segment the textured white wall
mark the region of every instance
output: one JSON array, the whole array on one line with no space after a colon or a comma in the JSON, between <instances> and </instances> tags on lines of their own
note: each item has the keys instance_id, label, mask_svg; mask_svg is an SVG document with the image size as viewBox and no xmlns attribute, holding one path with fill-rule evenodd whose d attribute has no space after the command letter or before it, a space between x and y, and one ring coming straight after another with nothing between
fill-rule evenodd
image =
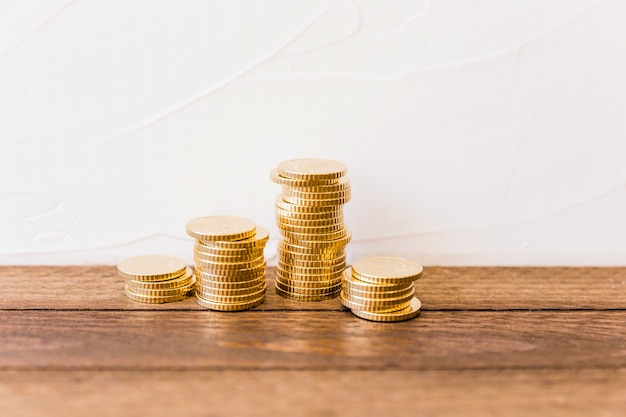
<instances>
[{"instance_id":1,"label":"textured white wall","mask_svg":"<svg viewBox=\"0 0 626 417\"><path fill-rule=\"evenodd\" d=\"M273 257L277 233L272 206L279 187L269 181L269 171L281 161L298 157L324 157L347 163L354 197L346 207L347 222L355 237L348 248L350 260L377 254L413 255L424 264L575 265L626 265L626 2L577 0L291 1L171 1L7 0L0 2L0 264L65 264L114 263L128 256L154 252L178 255L191 262L192 241L183 232L188 219L216 213L246 216L269 228L274 237L265 253Z\"/></svg>"}]
</instances>

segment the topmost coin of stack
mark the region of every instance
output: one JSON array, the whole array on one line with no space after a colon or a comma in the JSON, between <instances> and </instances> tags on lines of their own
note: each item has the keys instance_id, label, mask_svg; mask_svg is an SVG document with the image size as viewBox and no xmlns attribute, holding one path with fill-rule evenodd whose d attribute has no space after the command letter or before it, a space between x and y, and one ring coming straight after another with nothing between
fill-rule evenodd
<instances>
[{"instance_id":1,"label":"topmost coin of stack","mask_svg":"<svg viewBox=\"0 0 626 417\"><path fill-rule=\"evenodd\" d=\"M282 238L278 245L278 265L276 281L276 292L283 297L304 301L314 301L333 298L340 294L342 282L342 273L346 265L345 248L352 236L344 225L343 205L350 200L351 192L346 165L340 162L320 159L296 159L283 162L270 173L271 180L283 186L283 192L277 197L275 210L277 223Z\"/></svg>"}]
</instances>

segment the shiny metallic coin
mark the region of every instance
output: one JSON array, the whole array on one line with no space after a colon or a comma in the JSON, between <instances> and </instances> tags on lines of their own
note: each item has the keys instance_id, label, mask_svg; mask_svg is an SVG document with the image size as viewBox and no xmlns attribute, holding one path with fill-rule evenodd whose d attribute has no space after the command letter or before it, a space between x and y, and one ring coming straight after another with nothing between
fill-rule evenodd
<instances>
[{"instance_id":1,"label":"shiny metallic coin","mask_svg":"<svg viewBox=\"0 0 626 417\"><path fill-rule=\"evenodd\" d=\"M245 294L237 294L222 296L224 295L219 295L213 291L203 291L201 287L196 289L196 295L207 301L217 303L225 303L229 304L236 303L245 303L253 301L257 299L265 294L266 288L264 284L260 289L253 293Z\"/></svg>"},{"instance_id":2,"label":"shiny metallic coin","mask_svg":"<svg viewBox=\"0 0 626 417\"><path fill-rule=\"evenodd\" d=\"M187 266L184 260L176 257L165 255L143 255L126 259L117 265L118 275L123 278L132 280L143 281L162 281L180 277L185 273Z\"/></svg>"},{"instance_id":3,"label":"shiny metallic coin","mask_svg":"<svg viewBox=\"0 0 626 417\"><path fill-rule=\"evenodd\" d=\"M222 248L204 245L201 241L196 241L194 245L194 253L201 253L205 255L214 256L222 256L233 257L237 256L254 258L258 257L262 255L264 251L264 246L256 246L245 248L247 247L236 249L238 248Z\"/></svg>"},{"instance_id":4,"label":"shiny metallic coin","mask_svg":"<svg viewBox=\"0 0 626 417\"><path fill-rule=\"evenodd\" d=\"M193 270L188 266L183 276L163 281L147 281L127 280L127 284L130 290L137 293L141 293L141 289L146 289L153 290L173 288L182 287L187 285L193 281Z\"/></svg>"},{"instance_id":5,"label":"shiny metallic coin","mask_svg":"<svg viewBox=\"0 0 626 417\"><path fill-rule=\"evenodd\" d=\"M360 291L371 293L380 293L405 290L409 288L413 287L413 281L407 282L403 282L396 284L374 284L358 280L352 275L352 268L347 268L343 273L344 283L344 287L350 290L354 289Z\"/></svg>"},{"instance_id":6,"label":"shiny metallic coin","mask_svg":"<svg viewBox=\"0 0 626 417\"><path fill-rule=\"evenodd\" d=\"M397 284L416 281L422 275L423 269L421 265L414 261L408 259L392 257L373 257L359 260L353 263L352 268L352 273L353 277L359 280L375 284Z\"/></svg>"},{"instance_id":7,"label":"shiny metallic coin","mask_svg":"<svg viewBox=\"0 0 626 417\"><path fill-rule=\"evenodd\" d=\"M195 274L199 279L217 282L234 282L250 280L261 276L265 274L266 267L264 264L257 267L241 270L228 270L206 271L196 268Z\"/></svg>"},{"instance_id":8,"label":"shiny metallic coin","mask_svg":"<svg viewBox=\"0 0 626 417\"><path fill-rule=\"evenodd\" d=\"M196 239L204 241L235 241L252 238L256 232L256 226L254 222L248 219L236 216L206 216L191 220L187 223L186 230L188 235Z\"/></svg>"},{"instance_id":9,"label":"shiny metallic coin","mask_svg":"<svg viewBox=\"0 0 626 417\"><path fill-rule=\"evenodd\" d=\"M315 206L290 203L284 199L283 194L278 194L275 204L277 209L275 214L286 215L290 213L297 213L318 214L322 213L325 215L331 214L332 215L339 215L343 214L343 209L342 205L321 205Z\"/></svg>"},{"instance_id":10,"label":"shiny metallic coin","mask_svg":"<svg viewBox=\"0 0 626 417\"><path fill-rule=\"evenodd\" d=\"M263 303L265 299L265 294L264 294L256 300L248 302L238 303L217 303L206 300L202 298L196 293L196 303L199 305L208 309L219 311L240 311L249 309L257 306Z\"/></svg>"},{"instance_id":11,"label":"shiny metallic coin","mask_svg":"<svg viewBox=\"0 0 626 417\"><path fill-rule=\"evenodd\" d=\"M126 283L125 289L135 294L147 297L166 297L182 295L186 294L195 289L195 281L191 281L191 282L184 286L180 287L164 289L148 289L142 288L138 289L132 288Z\"/></svg>"},{"instance_id":12,"label":"shiny metallic coin","mask_svg":"<svg viewBox=\"0 0 626 417\"><path fill-rule=\"evenodd\" d=\"M349 196L341 198L323 199L310 199L294 197L283 194L282 198L284 202L294 205L296 205L301 209L295 211L306 211L301 208L304 207L314 208L318 209L324 207L329 207L336 208L342 206L346 204L350 201L351 197Z\"/></svg>"},{"instance_id":13,"label":"shiny metallic coin","mask_svg":"<svg viewBox=\"0 0 626 417\"><path fill-rule=\"evenodd\" d=\"M284 177L279 174L277 169L270 170L270 178L272 182L285 186L296 187L308 187L323 186L327 186L340 183L338 178L324 179L317 179L313 180L307 179L296 179Z\"/></svg>"},{"instance_id":14,"label":"shiny metallic coin","mask_svg":"<svg viewBox=\"0 0 626 417\"><path fill-rule=\"evenodd\" d=\"M316 211L304 212L306 211L291 211L283 209L275 205L275 214L277 218L285 219L282 222L289 223L292 221L296 222L309 221L317 221L321 222L325 221L332 222L338 222L337 218L344 218L343 207L337 207L332 209L334 210L320 212Z\"/></svg>"},{"instance_id":15,"label":"shiny metallic coin","mask_svg":"<svg viewBox=\"0 0 626 417\"><path fill-rule=\"evenodd\" d=\"M337 161L322 159L295 159L286 161L280 163L277 168L278 175L282 177L303 180L313 180L336 179L345 176L347 172L347 168L345 164Z\"/></svg>"},{"instance_id":16,"label":"shiny metallic coin","mask_svg":"<svg viewBox=\"0 0 626 417\"><path fill-rule=\"evenodd\" d=\"M145 303L154 304L173 302L182 300L188 297L189 292L184 294L180 294L171 296L147 296L130 291L128 288L125 288L125 293L128 298L134 301Z\"/></svg>"},{"instance_id":17,"label":"shiny metallic coin","mask_svg":"<svg viewBox=\"0 0 626 417\"><path fill-rule=\"evenodd\" d=\"M292 286L302 288L315 288L334 287L338 287L342 285L342 281L337 279L323 280L298 280L287 278L277 275L275 281L288 286Z\"/></svg>"},{"instance_id":18,"label":"shiny metallic coin","mask_svg":"<svg viewBox=\"0 0 626 417\"><path fill-rule=\"evenodd\" d=\"M342 271L339 271L331 273L314 274L306 273L306 274L288 271L286 271L278 267L276 273L282 278L288 280L311 281L317 281L342 280Z\"/></svg>"},{"instance_id":19,"label":"shiny metallic coin","mask_svg":"<svg viewBox=\"0 0 626 417\"><path fill-rule=\"evenodd\" d=\"M312 182L304 183L301 185L293 185L283 184L283 192L295 190L304 192L315 193L331 193L346 190L351 188L350 185L349 177L345 176L338 179L335 183L331 184L316 184Z\"/></svg>"},{"instance_id":20,"label":"shiny metallic coin","mask_svg":"<svg viewBox=\"0 0 626 417\"><path fill-rule=\"evenodd\" d=\"M331 299L335 298L339 296L340 290L335 293L328 294L319 296L315 295L306 295L294 294L290 292L284 291L279 288L275 288L276 293L281 297L297 301L322 301Z\"/></svg>"},{"instance_id":21,"label":"shiny metallic coin","mask_svg":"<svg viewBox=\"0 0 626 417\"><path fill-rule=\"evenodd\" d=\"M329 233L318 234L306 233L298 233L279 229L279 233L286 239L293 242L312 241L324 241L322 242L332 241L343 238L347 236L347 229L343 228L337 231Z\"/></svg>"},{"instance_id":22,"label":"shiny metallic coin","mask_svg":"<svg viewBox=\"0 0 626 417\"><path fill-rule=\"evenodd\" d=\"M279 259L278 264L278 268L285 272L298 274L303 275L314 275L337 274L342 272L345 268L345 264L332 265L325 267L306 267L289 265L284 263Z\"/></svg>"},{"instance_id":23,"label":"shiny metallic coin","mask_svg":"<svg viewBox=\"0 0 626 417\"><path fill-rule=\"evenodd\" d=\"M320 227L327 227L337 225L345 225L343 213L341 216L333 217L329 217L320 219L312 220L304 219L300 219L292 217L276 216L276 224L280 227L286 226L305 227L309 227L313 228Z\"/></svg>"},{"instance_id":24,"label":"shiny metallic coin","mask_svg":"<svg viewBox=\"0 0 626 417\"><path fill-rule=\"evenodd\" d=\"M201 249L206 248L209 250L232 249L240 249L263 248L269 239L269 231L266 229L257 225L255 234L250 238L237 241L205 241L201 239L197 241L197 244Z\"/></svg>"},{"instance_id":25,"label":"shiny metallic coin","mask_svg":"<svg viewBox=\"0 0 626 417\"><path fill-rule=\"evenodd\" d=\"M378 298L360 297L352 295L346 293L344 288L342 294L342 298L350 302L359 304L361 306L366 310L373 307L389 307L400 306L404 303L408 303L413 299L414 295L414 291L410 291L409 293L397 298Z\"/></svg>"},{"instance_id":26,"label":"shiny metallic coin","mask_svg":"<svg viewBox=\"0 0 626 417\"><path fill-rule=\"evenodd\" d=\"M411 301L406 302L388 306L364 306L352 301L347 300L344 296L343 290L340 295L340 301L342 305L354 311L358 310L361 311L368 311L378 313L389 313L405 309L410 306Z\"/></svg>"},{"instance_id":27,"label":"shiny metallic coin","mask_svg":"<svg viewBox=\"0 0 626 417\"><path fill-rule=\"evenodd\" d=\"M350 231L346 229L343 237L331 240L304 240L291 238L284 236L283 240L278 244L283 246L283 248L287 250L291 247L295 248L294 251L297 251L301 248L318 249L321 251L337 250L337 248L343 248L350 242L352 235ZM298 235L291 234L291 236L296 236Z\"/></svg>"},{"instance_id":28,"label":"shiny metallic coin","mask_svg":"<svg viewBox=\"0 0 626 417\"><path fill-rule=\"evenodd\" d=\"M330 259L314 260L302 259L290 257L283 256L279 253L278 263L291 267L314 268L325 268L332 267L340 265L345 269L346 259L345 253L335 258Z\"/></svg>"},{"instance_id":29,"label":"shiny metallic coin","mask_svg":"<svg viewBox=\"0 0 626 417\"><path fill-rule=\"evenodd\" d=\"M386 313L352 309L352 313L358 317L371 321L382 322L396 322L408 320L417 317L420 313L421 303L418 298L413 298L413 299L408 307L402 310L394 312Z\"/></svg>"},{"instance_id":30,"label":"shiny metallic coin","mask_svg":"<svg viewBox=\"0 0 626 417\"><path fill-rule=\"evenodd\" d=\"M352 288L345 283L344 280L343 285L344 293L347 295L357 297L376 300L379 299L389 299L394 300L414 294L414 288L412 284L407 288L401 290L381 292L377 292L363 291Z\"/></svg>"},{"instance_id":31,"label":"shiny metallic coin","mask_svg":"<svg viewBox=\"0 0 626 417\"><path fill-rule=\"evenodd\" d=\"M251 262L257 259L264 257L263 253L259 254L255 253L252 253L245 255L223 256L219 255L207 254L200 251L194 250L194 258L200 259L204 261L216 263L224 263L228 264L233 263L242 263Z\"/></svg>"},{"instance_id":32,"label":"shiny metallic coin","mask_svg":"<svg viewBox=\"0 0 626 417\"><path fill-rule=\"evenodd\" d=\"M280 231L285 231L294 233L305 234L323 235L335 233L346 230L344 223L339 223L323 226L312 227L306 226L297 226L284 223L277 224Z\"/></svg>"},{"instance_id":33,"label":"shiny metallic coin","mask_svg":"<svg viewBox=\"0 0 626 417\"><path fill-rule=\"evenodd\" d=\"M216 296L220 296L224 297L233 296L247 295L259 292L267 287L264 281L257 285L249 287L244 288L232 289L219 289L211 287L207 287L202 285L198 285L197 288L198 292L205 294L212 294Z\"/></svg>"},{"instance_id":34,"label":"shiny metallic coin","mask_svg":"<svg viewBox=\"0 0 626 417\"><path fill-rule=\"evenodd\" d=\"M339 200L349 198L351 197L351 189L349 188L342 190L330 192L317 192L303 191L299 189L284 187L282 194L284 200L290 202L290 198L302 199L307 200Z\"/></svg>"},{"instance_id":35,"label":"shiny metallic coin","mask_svg":"<svg viewBox=\"0 0 626 417\"><path fill-rule=\"evenodd\" d=\"M299 295L308 295L321 296L325 295L334 294L341 289L341 286L321 287L314 288L306 287L297 287L288 285L277 281L275 284L276 288L289 293Z\"/></svg>"},{"instance_id":36,"label":"shiny metallic coin","mask_svg":"<svg viewBox=\"0 0 626 417\"><path fill-rule=\"evenodd\" d=\"M339 262L338 258L345 257L345 247L335 251L321 251L317 249L303 251L287 250L278 247L277 250L279 258L286 262L299 261L309 261L332 262L336 260Z\"/></svg>"},{"instance_id":37,"label":"shiny metallic coin","mask_svg":"<svg viewBox=\"0 0 626 417\"><path fill-rule=\"evenodd\" d=\"M207 291L213 289L217 291L226 290L232 290L234 291L258 286L266 282L265 275L263 275L250 279L234 281L215 281L201 278L197 278L197 285L200 286L205 287Z\"/></svg>"},{"instance_id":38,"label":"shiny metallic coin","mask_svg":"<svg viewBox=\"0 0 626 417\"><path fill-rule=\"evenodd\" d=\"M243 262L233 262L229 263L225 262L215 262L207 260L201 259L194 255L194 261L197 268L207 272L219 270L238 270L247 269L259 266L265 263L265 258L262 256L252 260Z\"/></svg>"}]
</instances>

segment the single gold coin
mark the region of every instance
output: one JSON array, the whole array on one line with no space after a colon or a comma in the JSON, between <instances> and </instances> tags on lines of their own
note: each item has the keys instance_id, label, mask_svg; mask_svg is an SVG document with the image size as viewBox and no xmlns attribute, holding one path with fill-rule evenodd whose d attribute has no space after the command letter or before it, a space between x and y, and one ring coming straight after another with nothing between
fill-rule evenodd
<instances>
[{"instance_id":1,"label":"single gold coin","mask_svg":"<svg viewBox=\"0 0 626 417\"><path fill-rule=\"evenodd\" d=\"M196 303L199 305L208 309L219 311L240 311L249 309L257 306L263 303L265 299L265 294L264 294L256 300L248 302L240 303L217 303L206 300L202 298L196 292Z\"/></svg>"},{"instance_id":2,"label":"single gold coin","mask_svg":"<svg viewBox=\"0 0 626 417\"><path fill-rule=\"evenodd\" d=\"M292 217L286 217L278 215L276 217L276 224L280 227L284 225L290 226L301 227L308 227L312 228L321 227L325 227L337 225L344 225L345 221L343 214L341 216L335 217L331 217L313 220L305 219L300 219Z\"/></svg>"},{"instance_id":3,"label":"single gold coin","mask_svg":"<svg viewBox=\"0 0 626 417\"><path fill-rule=\"evenodd\" d=\"M277 224L279 229L284 231L297 233L304 234L316 234L314 235L334 233L340 231L345 230L345 225L342 223L338 223L322 226L310 227L312 226L300 226L292 225L284 223Z\"/></svg>"},{"instance_id":4,"label":"single gold coin","mask_svg":"<svg viewBox=\"0 0 626 417\"><path fill-rule=\"evenodd\" d=\"M269 239L269 231L266 229L257 225L256 230L256 234L249 238L236 241L205 241L201 239L196 242L202 250L208 249L209 250L219 250L223 249L227 250L234 249L242 249L263 248Z\"/></svg>"},{"instance_id":5,"label":"single gold coin","mask_svg":"<svg viewBox=\"0 0 626 417\"><path fill-rule=\"evenodd\" d=\"M221 297L234 296L247 295L255 293L260 291L266 288L266 284L264 280L257 285L248 287L244 287L235 289L228 289L209 287L201 285L201 284L197 286L197 290L202 293L212 294L216 296L223 296Z\"/></svg>"},{"instance_id":6,"label":"single gold coin","mask_svg":"<svg viewBox=\"0 0 626 417\"><path fill-rule=\"evenodd\" d=\"M324 200L343 199L351 197L351 189L349 188L342 190L330 192L317 192L303 191L299 189L291 188L283 189L283 197L295 198L307 200Z\"/></svg>"},{"instance_id":7,"label":"single gold coin","mask_svg":"<svg viewBox=\"0 0 626 417\"><path fill-rule=\"evenodd\" d=\"M343 238L347 236L347 229L343 228L339 230L334 232L320 234L314 233L299 233L278 229L281 236L294 242L311 241L316 241L325 242L332 241Z\"/></svg>"},{"instance_id":8,"label":"single gold coin","mask_svg":"<svg viewBox=\"0 0 626 417\"><path fill-rule=\"evenodd\" d=\"M283 277L277 274L275 281L288 286L292 286L302 288L312 288L337 287L341 286L342 282L343 281L335 279L327 280L296 280Z\"/></svg>"},{"instance_id":9,"label":"single gold coin","mask_svg":"<svg viewBox=\"0 0 626 417\"><path fill-rule=\"evenodd\" d=\"M288 178L310 180L336 179L346 175L347 169L346 165L340 162L331 160L307 158L308 159L295 159L281 162L277 168L278 175Z\"/></svg>"},{"instance_id":10,"label":"single gold coin","mask_svg":"<svg viewBox=\"0 0 626 417\"><path fill-rule=\"evenodd\" d=\"M118 275L127 279L141 281L163 281L182 276L185 272L187 267L185 261L177 257L165 255L158 255L145 255L129 258L121 262L117 266Z\"/></svg>"},{"instance_id":11,"label":"single gold coin","mask_svg":"<svg viewBox=\"0 0 626 417\"><path fill-rule=\"evenodd\" d=\"M264 264L259 265L259 266L247 269L235 270L221 269L223 270L208 270L204 271L196 266L196 276L203 280L206 280L220 282L235 282L248 280L260 277L265 274L266 265Z\"/></svg>"},{"instance_id":12,"label":"single gold coin","mask_svg":"<svg viewBox=\"0 0 626 417\"><path fill-rule=\"evenodd\" d=\"M278 172L278 169L274 169L270 171L270 178L272 182L285 186L296 187L302 187L321 186L337 184L340 180L336 178L326 179L317 179L313 180L307 179L297 179L285 177L281 176Z\"/></svg>"},{"instance_id":13,"label":"single gold coin","mask_svg":"<svg viewBox=\"0 0 626 417\"><path fill-rule=\"evenodd\" d=\"M244 258L248 257L253 259L263 255L264 251L264 246L238 249L222 248L218 248L208 247L203 244L198 240L194 245L194 253L196 253L208 256L219 257L239 257Z\"/></svg>"},{"instance_id":14,"label":"single gold coin","mask_svg":"<svg viewBox=\"0 0 626 417\"><path fill-rule=\"evenodd\" d=\"M254 222L248 219L236 216L221 215L223 216L207 216L194 219L187 223L186 230L188 235L196 239L204 241L236 241L249 238L255 235L256 231L256 226Z\"/></svg>"},{"instance_id":15,"label":"single gold coin","mask_svg":"<svg viewBox=\"0 0 626 417\"><path fill-rule=\"evenodd\" d=\"M163 281L147 281L127 280L127 284L131 290L137 293L140 293L140 290L145 289L153 290L164 289L182 287L192 282L193 278L193 270L189 267L187 267L185 272L182 276Z\"/></svg>"},{"instance_id":16,"label":"single gold coin","mask_svg":"<svg viewBox=\"0 0 626 417\"><path fill-rule=\"evenodd\" d=\"M304 295L296 294L281 290L280 288L275 288L277 294L282 297L285 298L297 301L322 301L331 299L335 298L340 294L340 290L335 293L332 293L324 295Z\"/></svg>"},{"instance_id":17,"label":"single gold coin","mask_svg":"<svg viewBox=\"0 0 626 417\"><path fill-rule=\"evenodd\" d=\"M283 270L282 268L277 268L277 275L279 275L283 278L288 279L304 281L309 281L332 280L342 280L342 270L336 272L328 273L315 274L307 273L301 273Z\"/></svg>"},{"instance_id":18,"label":"single gold coin","mask_svg":"<svg viewBox=\"0 0 626 417\"><path fill-rule=\"evenodd\" d=\"M333 210L327 211L316 211L304 212L302 211L288 210L275 206L275 214L277 219L277 223L283 223L296 224L306 222L318 222L322 224L335 223L343 222L344 218L343 207L332 207Z\"/></svg>"},{"instance_id":19,"label":"single gold coin","mask_svg":"<svg viewBox=\"0 0 626 417\"><path fill-rule=\"evenodd\" d=\"M294 197L283 194L282 198L284 202L294 205L296 205L301 209L298 211L306 211L301 208L306 207L318 209L323 207L327 207L336 208L347 204L352 197L348 196L340 198L324 199L310 199Z\"/></svg>"},{"instance_id":20,"label":"single gold coin","mask_svg":"<svg viewBox=\"0 0 626 417\"><path fill-rule=\"evenodd\" d=\"M345 257L345 247L335 251L322 251L315 249L312 251L308 250L302 251L294 251L282 249L279 244L277 251L280 259L282 259L286 262L291 262L291 260L298 261L310 261L331 262L341 257Z\"/></svg>"},{"instance_id":21,"label":"single gold coin","mask_svg":"<svg viewBox=\"0 0 626 417\"><path fill-rule=\"evenodd\" d=\"M396 322L408 320L417 317L420 313L421 303L418 298L413 298L408 308L399 311L388 313L371 312L369 311L352 309L352 313L358 317L371 321L382 322Z\"/></svg>"},{"instance_id":22,"label":"single gold coin","mask_svg":"<svg viewBox=\"0 0 626 417\"><path fill-rule=\"evenodd\" d=\"M182 300L188 297L188 293L175 295L171 296L147 296L130 291L128 288L125 288L125 293L128 298L134 301L145 303L154 304L173 302Z\"/></svg>"},{"instance_id":23,"label":"single gold coin","mask_svg":"<svg viewBox=\"0 0 626 417\"><path fill-rule=\"evenodd\" d=\"M352 268L353 277L359 280L376 284L397 284L405 282L412 282L418 279L423 274L423 267L416 262L408 259L392 257L372 257L359 260L353 263Z\"/></svg>"},{"instance_id":24,"label":"single gold coin","mask_svg":"<svg viewBox=\"0 0 626 417\"><path fill-rule=\"evenodd\" d=\"M345 268L344 264L333 265L325 267L309 267L295 266L283 263L279 259L278 266L281 270L285 272L298 274L305 275L316 275L337 274L342 272Z\"/></svg>"},{"instance_id":25,"label":"single gold coin","mask_svg":"<svg viewBox=\"0 0 626 417\"><path fill-rule=\"evenodd\" d=\"M209 254L194 249L194 258L200 259L204 261L221 264L224 263L228 264L233 263L241 263L252 262L257 259L264 258L263 253L259 254L255 253L251 253L246 255L242 255L226 256Z\"/></svg>"},{"instance_id":26,"label":"single gold coin","mask_svg":"<svg viewBox=\"0 0 626 417\"><path fill-rule=\"evenodd\" d=\"M186 294L195 289L195 281L193 281L182 287L171 288L165 289L147 289L143 288L137 289L131 288L127 282L125 289L136 294L148 297L165 297L181 295Z\"/></svg>"},{"instance_id":27,"label":"single gold coin","mask_svg":"<svg viewBox=\"0 0 626 417\"><path fill-rule=\"evenodd\" d=\"M316 268L320 268L333 267L341 264L345 270L346 258L345 253L335 258L329 259L315 260L301 259L294 257L279 256L278 261L279 264L285 264L293 267Z\"/></svg>"},{"instance_id":28,"label":"single gold coin","mask_svg":"<svg viewBox=\"0 0 626 417\"><path fill-rule=\"evenodd\" d=\"M407 308L410 306L411 300L403 303L397 303L399 304L384 306L386 305L376 306L364 306L358 303L349 300L344 297L343 290L340 294L340 301L342 305L354 311L367 311L375 313L389 313L399 311Z\"/></svg>"}]
</instances>

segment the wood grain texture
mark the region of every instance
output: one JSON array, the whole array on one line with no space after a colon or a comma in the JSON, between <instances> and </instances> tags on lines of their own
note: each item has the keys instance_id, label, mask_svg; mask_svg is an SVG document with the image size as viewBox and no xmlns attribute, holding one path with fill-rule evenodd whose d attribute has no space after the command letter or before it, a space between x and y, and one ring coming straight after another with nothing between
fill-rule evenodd
<instances>
[{"instance_id":1,"label":"wood grain texture","mask_svg":"<svg viewBox=\"0 0 626 417\"><path fill-rule=\"evenodd\" d=\"M146 370L181 369L362 369L507 369L606 368L626 366L626 311L536 312L425 312L415 320L399 323L376 323L359 319L348 312L258 312L224 313L206 311L196 312L92 312L86 313L61 311L1 311L0 316L0 332L3 342L0 346L0 369L142 369Z\"/></svg>"},{"instance_id":2,"label":"wood grain texture","mask_svg":"<svg viewBox=\"0 0 626 417\"><path fill-rule=\"evenodd\" d=\"M553 416L557 417L622 416L626 407L626 370L587 370L541 371L517 370L493 371L266 371L213 371L159 372L131 371L112 372L0 371L0 415L13 417L45 415L74 416L104 416L147 415L153 417L184 415L189 417L282 415L289 416L442 416Z\"/></svg>"},{"instance_id":3,"label":"wood grain texture","mask_svg":"<svg viewBox=\"0 0 626 417\"><path fill-rule=\"evenodd\" d=\"M427 267L423 278L416 283L416 290L425 310L443 310L448 309L471 310L550 309L626 309L626 268L455 268ZM134 302L126 298L123 291L124 281L116 275L115 267L108 266L70 267L6 267L0 267L0 284L4 290L0 293L0 309L73 309L96 310L203 310L192 299L159 305L150 305ZM314 310L337 311L342 309L338 300L302 303L284 299L273 292L275 268L271 267L267 271L268 292L266 302L255 310Z\"/></svg>"}]
</instances>

